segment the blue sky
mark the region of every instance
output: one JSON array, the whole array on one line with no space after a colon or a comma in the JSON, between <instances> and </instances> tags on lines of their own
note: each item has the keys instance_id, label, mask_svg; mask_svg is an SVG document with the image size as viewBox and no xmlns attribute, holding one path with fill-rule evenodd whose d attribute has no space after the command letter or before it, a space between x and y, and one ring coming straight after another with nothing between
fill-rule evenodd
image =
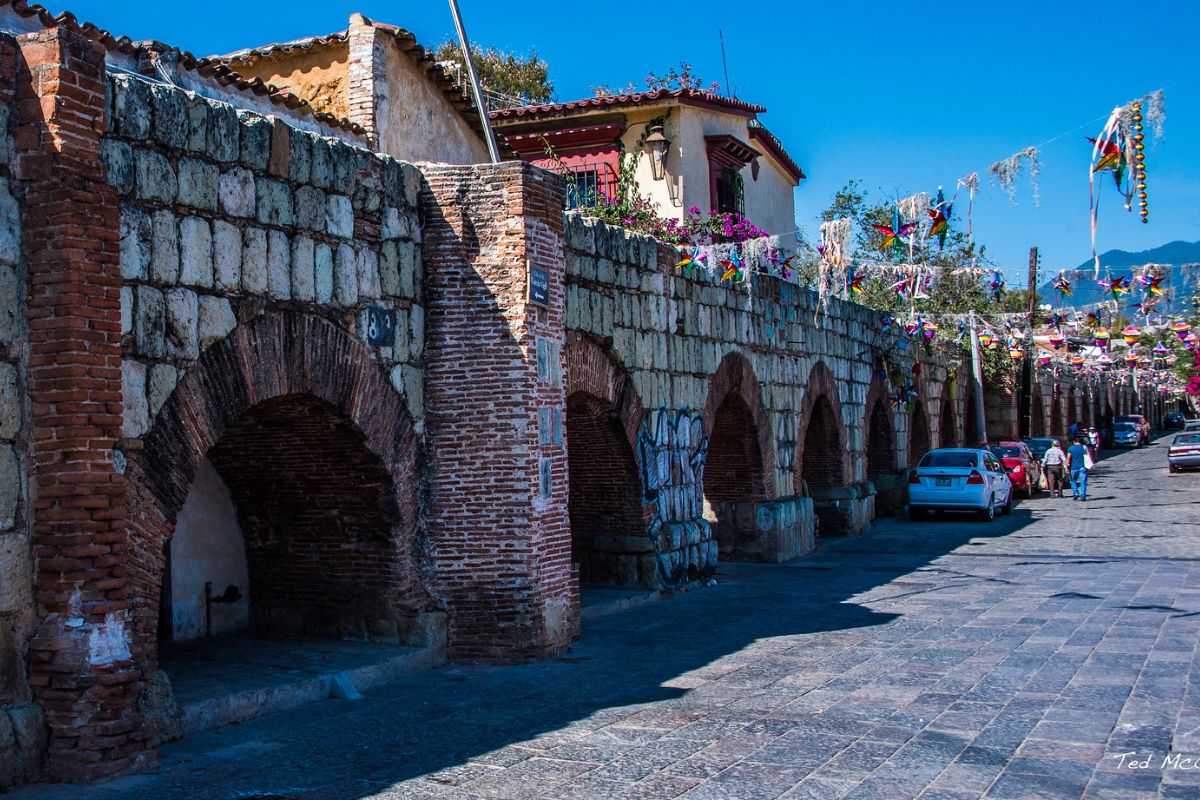
<instances>
[{"instance_id":1,"label":"blue sky","mask_svg":"<svg viewBox=\"0 0 1200 800\"><path fill-rule=\"evenodd\" d=\"M1087 135L1096 135L1111 108L1157 88L1166 88L1166 138L1147 151L1150 225L1123 210L1110 182L1105 184L1097 247L1136 251L1179 239L1200 240L1200 69L1195 54L1200 4L1185 0L1118 2L901 3L861 2L739 4L706 0L678 4L507 3L460 0L468 31L475 41L517 51L535 50L549 61L559 100L587 96L593 84L623 85L687 59L706 81L724 81L717 30L724 28L730 81L739 97L768 107L764 120L810 177L795 194L799 225L814 237L817 217L839 185L854 177L876 198L893 198L944 185L949 193L959 177L976 170L984 183L973 213L974 231L992 258L1022 284L1030 245L1040 246L1044 272L1075 266L1090 257ZM119 35L160 39L202 55L339 30L353 11L410 29L422 43L434 44L454 30L445 2L226 0L174 4L139 0L69 0L66 6L47 0L52 12L68 10ZM1022 180L1015 207L1002 191L987 186L988 165L1023 148L1052 140L1041 148L1040 207L1034 207L1027 180Z\"/></svg>"}]
</instances>

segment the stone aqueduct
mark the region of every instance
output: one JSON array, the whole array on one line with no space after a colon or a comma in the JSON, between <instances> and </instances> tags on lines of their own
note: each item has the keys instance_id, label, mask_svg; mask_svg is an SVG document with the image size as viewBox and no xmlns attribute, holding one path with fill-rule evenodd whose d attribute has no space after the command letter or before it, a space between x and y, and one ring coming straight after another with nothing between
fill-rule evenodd
<instances>
[{"instance_id":1,"label":"stone aqueduct","mask_svg":"<svg viewBox=\"0 0 1200 800\"><path fill-rule=\"evenodd\" d=\"M569 647L579 628L579 583L663 586L709 577L723 558L783 561L813 549L815 536L863 530L875 514L880 488L928 448L976 440L964 371L953 352L901 344L868 309L836 301L820 315L813 293L780 280L757 279L753 291L675 274L673 252L650 239L574 216L564 218L560 180L529 165L415 167L132 76L106 76L101 48L66 27L0 42L0 117L8 160L0 166L0 593L0 713L19 734L1 759L8 783L36 773L81 780L143 767L153 756L155 738L137 701L157 669L160 642L190 625L179 566L193 489L211 473L241 532L251 629L447 647L449 656L518 661ZM1051 431L1130 408L1134 398L1108 388L1063 383L1037 387L1035 426ZM920 398L911 414L892 408L882 362L916 382ZM987 401L992 435L1013 433L1016 400L1006 394ZM549 275L547 308L527 303L527 270Z\"/></svg>"}]
</instances>

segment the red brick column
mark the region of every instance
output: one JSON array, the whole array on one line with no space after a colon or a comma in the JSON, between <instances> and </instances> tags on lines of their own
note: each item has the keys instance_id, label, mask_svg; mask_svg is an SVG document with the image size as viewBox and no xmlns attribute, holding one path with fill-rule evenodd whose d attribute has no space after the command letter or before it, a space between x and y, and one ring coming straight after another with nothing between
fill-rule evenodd
<instances>
[{"instance_id":1,"label":"red brick column","mask_svg":"<svg viewBox=\"0 0 1200 800\"><path fill-rule=\"evenodd\" d=\"M114 469L113 454L122 422L119 286L119 215L117 194L108 184L98 156L104 124L105 88L104 49L66 26L20 37L17 87L19 175L24 196L23 227L29 262L28 312L30 349L28 388L32 409L33 484L32 514L39 624L30 645L30 683L50 725L49 775L62 780L87 780L138 767L148 746L134 709L142 675L130 651L124 562L128 508L123 477Z\"/></svg>"},{"instance_id":2,"label":"red brick column","mask_svg":"<svg viewBox=\"0 0 1200 800\"><path fill-rule=\"evenodd\" d=\"M453 657L507 661L545 656L571 643L578 628L577 585L572 573L565 438L545 429L546 419L563 418L564 270L562 231L563 187L561 179L526 163L516 162L493 166L427 167L423 193L427 323L426 406L431 456L430 548L437 590L450 610L449 646ZM527 261L550 275L550 305L544 311L526 303Z\"/></svg>"}]
</instances>

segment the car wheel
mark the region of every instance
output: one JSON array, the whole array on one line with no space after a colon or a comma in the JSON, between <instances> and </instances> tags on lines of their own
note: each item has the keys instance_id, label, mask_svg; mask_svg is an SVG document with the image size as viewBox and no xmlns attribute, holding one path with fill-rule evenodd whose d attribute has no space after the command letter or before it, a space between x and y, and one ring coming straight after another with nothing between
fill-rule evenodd
<instances>
[{"instance_id":1,"label":"car wheel","mask_svg":"<svg viewBox=\"0 0 1200 800\"><path fill-rule=\"evenodd\" d=\"M1010 491L1007 501L1001 510L1002 515L1010 515L1013 510L1014 493Z\"/></svg>"},{"instance_id":2,"label":"car wheel","mask_svg":"<svg viewBox=\"0 0 1200 800\"><path fill-rule=\"evenodd\" d=\"M1169 473L1176 473L1180 470L1179 469L1176 465L1168 465L1168 469Z\"/></svg>"},{"instance_id":3,"label":"car wheel","mask_svg":"<svg viewBox=\"0 0 1200 800\"><path fill-rule=\"evenodd\" d=\"M979 514L980 519L985 522L991 522L995 517L995 500L994 495L989 497L986 508L980 511Z\"/></svg>"},{"instance_id":4,"label":"car wheel","mask_svg":"<svg viewBox=\"0 0 1200 800\"><path fill-rule=\"evenodd\" d=\"M907 516L910 521L917 521L923 519L925 515L924 509L918 506L909 505L907 509Z\"/></svg>"}]
</instances>

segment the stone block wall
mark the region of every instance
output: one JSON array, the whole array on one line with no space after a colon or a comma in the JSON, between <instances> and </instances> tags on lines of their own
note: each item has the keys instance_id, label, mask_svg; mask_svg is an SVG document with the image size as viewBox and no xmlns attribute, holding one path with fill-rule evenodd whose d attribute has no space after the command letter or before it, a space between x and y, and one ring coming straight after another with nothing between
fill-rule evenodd
<instances>
[{"instance_id":1,"label":"stone block wall","mask_svg":"<svg viewBox=\"0 0 1200 800\"><path fill-rule=\"evenodd\" d=\"M652 240L571 213L566 217L567 327L571 334L597 343L629 378L644 408L666 411L668 416L646 415L643 438L656 446L642 452L644 490L656 509L648 534L656 541L664 582L680 579L679 565L698 561L715 568L717 547L710 528L722 518L723 529L739 531L725 550L742 556L777 560L798 555L813 546L813 516L803 511L782 516L796 520L796 531L777 539L786 545L750 543L762 503L799 500L803 478L820 487L826 474L837 474L838 495L818 498L827 527L862 531L874 513L874 489L856 485L866 480L865 421L867 399L883 356L906 375L915 363L922 362L921 384L932 441L938 441L943 384L957 357L883 332L879 313L851 303L832 301L828 313L818 314L816 293L775 278L754 275L752 284L735 286L701 269L686 278L674 268L677 252ZM730 505L727 513L705 503L704 474L719 406L731 393L754 424L747 429L757 443L758 465L726 466L721 480L762 470L762 486ZM827 393L838 416L834 450L809 454L807 476L802 452L813 394ZM909 431L907 413L892 413L898 469L907 458ZM695 525L697 543L674 551L673 542L687 537L662 536L670 524ZM683 445L668 446L682 418L691 420ZM829 376L810 388L813 374Z\"/></svg>"},{"instance_id":2,"label":"stone block wall","mask_svg":"<svg viewBox=\"0 0 1200 800\"><path fill-rule=\"evenodd\" d=\"M109 181L120 195L121 319L126 354L122 366L125 437L141 437L184 372L208 346L229 334L237 324L275 307L303 308L365 338L371 323L367 308L385 309L394 321L394 336L374 350L421 428L423 413L422 363L425 334L417 195L421 177L416 167L289 126L277 118L264 117L132 76L118 75L109 79L110 116L101 150Z\"/></svg>"}]
</instances>

